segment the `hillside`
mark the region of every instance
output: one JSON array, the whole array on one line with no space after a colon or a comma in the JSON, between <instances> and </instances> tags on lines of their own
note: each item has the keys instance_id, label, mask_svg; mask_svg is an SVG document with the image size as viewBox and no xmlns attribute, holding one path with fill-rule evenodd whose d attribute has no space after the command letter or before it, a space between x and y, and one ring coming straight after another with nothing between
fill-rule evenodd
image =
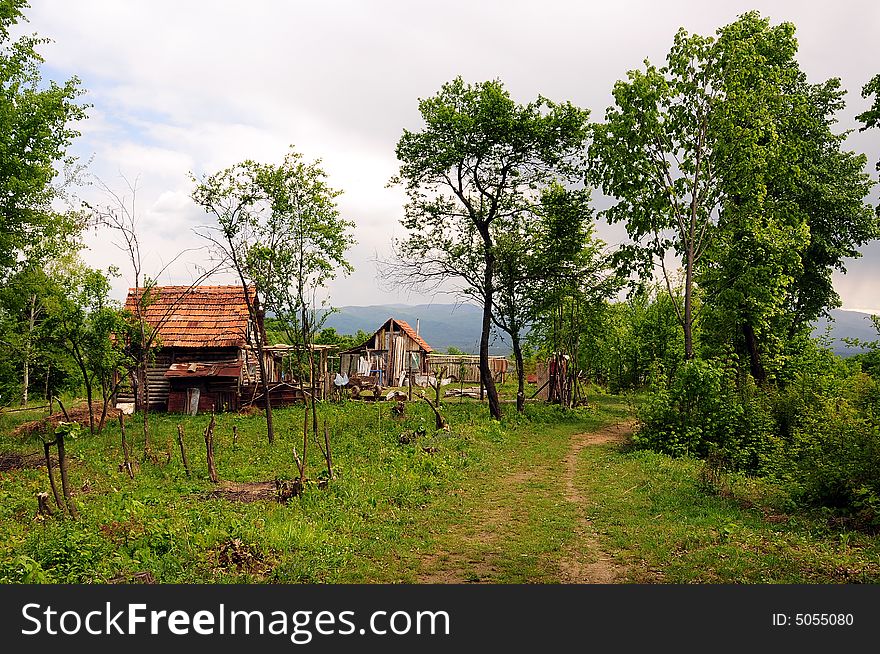
<instances>
[{"instance_id":1,"label":"hillside","mask_svg":"<svg viewBox=\"0 0 880 654\"><path fill-rule=\"evenodd\" d=\"M451 346L469 353L478 353L481 322L481 308L468 304L426 304L416 305L390 304L388 305L350 306L342 307L327 319L326 326L333 327L340 333L353 334L360 330L370 333L375 331L389 316L404 320L414 328L419 325L420 335L436 350L444 351ZM874 340L878 338L866 313L836 309L831 311L832 320L820 319L814 328L813 336L822 337L829 328L830 346L839 356L850 356L861 351L857 348L850 348L843 342L843 338L856 338L862 340ZM495 334L490 350L494 354L508 354L510 350L508 343Z\"/></svg>"},{"instance_id":2,"label":"hillside","mask_svg":"<svg viewBox=\"0 0 880 654\"><path fill-rule=\"evenodd\" d=\"M353 334L360 330L371 333L390 317L404 320L415 329L418 325L419 333L434 350L443 351L450 347L455 347L467 353L478 353L482 315L480 308L469 304L429 304L413 305L392 304L388 305L352 306L342 307L327 319L325 325L336 329L338 333ZM509 346L496 336L489 350L494 354L508 354Z\"/></svg>"},{"instance_id":3,"label":"hillside","mask_svg":"<svg viewBox=\"0 0 880 654\"><path fill-rule=\"evenodd\" d=\"M847 347L843 340L845 338L854 338L865 341L873 341L879 339L869 318L869 314L860 312L835 309L830 312L832 320L823 318L818 321L813 331L813 337L820 337L825 335L827 329L831 347L836 354L845 357L865 351L860 348Z\"/></svg>"}]
</instances>

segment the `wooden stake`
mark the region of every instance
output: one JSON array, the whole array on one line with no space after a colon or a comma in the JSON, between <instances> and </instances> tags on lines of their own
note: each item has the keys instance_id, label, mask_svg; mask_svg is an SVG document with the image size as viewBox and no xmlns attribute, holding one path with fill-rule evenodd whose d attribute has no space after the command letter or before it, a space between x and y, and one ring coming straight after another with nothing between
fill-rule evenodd
<instances>
[{"instance_id":1,"label":"wooden stake","mask_svg":"<svg viewBox=\"0 0 880 654\"><path fill-rule=\"evenodd\" d=\"M238 436L237 425L233 424L233 446L237 448L237 440Z\"/></svg>"},{"instance_id":2,"label":"wooden stake","mask_svg":"<svg viewBox=\"0 0 880 654\"><path fill-rule=\"evenodd\" d=\"M49 497L48 493L44 492L40 492L36 494L38 505L38 515L52 516L54 513L49 502Z\"/></svg>"},{"instance_id":3,"label":"wooden stake","mask_svg":"<svg viewBox=\"0 0 880 654\"><path fill-rule=\"evenodd\" d=\"M332 458L330 442L328 429L327 425L327 421L325 419L324 424L324 428L325 454L327 462L328 470L328 474L329 478L333 478L332 462Z\"/></svg>"},{"instance_id":4,"label":"wooden stake","mask_svg":"<svg viewBox=\"0 0 880 654\"><path fill-rule=\"evenodd\" d=\"M215 424L215 414L212 412L210 421L206 429L204 434L206 446L208 471L210 479L214 484L219 483L214 460L213 435Z\"/></svg>"},{"instance_id":5,"label":"wooden stake","mask_svg":"<svg viewBox=\"0 0 880 654\"><path fill-rule=\"evenodd\" d=\"M57 445L59 462L59 466L61 474L62 491L67 508L72 518L78 519L78 512L72 498L69 487L65 449L64 438L63 434L58 434L57 439Z\"/></svg>"},{"instance_id":6,"label":"wooden stake","mask_svg":"<svg viewBox=\"0 0 880 654\"><path fill-rule=\"evenodd\" d=\"M121 442L123 451L124 461L123 465L129 477L133 479L134 476L132 466L130 459L130 452L126 437L124 414L120 413L119 416L119 420L121 432Z\"/></svg>"},{"instance_id":7,"label":"wooden stake","mask_svg":"<svg viewBox=\"0 0 880 654\"><path fill-rule=\"evenodd\" d=\"M185 471L187 477L191 477L191 473L189 468L187 455L183 435L183 429L182 425L178 424L177 428L177 432L178 436L177 438Z\"/></svg>"},{"instance_id":8,"label":"wooden stake","mask_svg":"<svg viewBox=\"0 0 880 654\"><path fill-rule=\"evenodd\" d=\"M64 506L62 503L54 478L53 469L51 459L50 448L57 442L55 441L44 443L44 452L47 468L48 475L55 502L58 508L64 513Z\"/></svg>"}]
</instances>

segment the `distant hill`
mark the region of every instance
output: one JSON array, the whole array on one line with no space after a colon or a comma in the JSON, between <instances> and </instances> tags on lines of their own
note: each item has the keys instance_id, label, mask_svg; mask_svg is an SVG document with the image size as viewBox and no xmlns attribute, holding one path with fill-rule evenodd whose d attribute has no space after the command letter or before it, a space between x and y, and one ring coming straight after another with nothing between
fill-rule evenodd
<instances>
[{"instance_id":1,"label":"distant hill","mask_svg":"<svg viewBox=\"0 0 880 654\"><path fill-rule=\"evenodd\" d=\"M420 336L433 348L438 351L444 351L451 346L472 354L478 354L482 320L482 311L479 307L468 304L430 304L414 305L393 304L389 305L353 306L341 307L327 319L325 326L335 328L338 333L353 334L360 330L371 334L390 317L403 320L410 324L414 330L418 326ZM497 337L490 347L491 354L508 354L509 346Z\"/></svg>"},{"instance_id":2,"label":"distant hill","mask_svg":"<svg viewBox=\"0 0 880 654\"><path fill-rule=\"evenodd\" d=\"M814 337L824 336L830 326L828 335L831 340L830 344L833 351L840 356L850 356L864 351L864 349L847 347L843 340L845 338L854 338L866 341L875 341L879 338L869 318L869 314L859 312L836 309L831 311L831 321L825 318L820 319L815 326L813 332Z\"/></svg>"},{"instance_id":3,"label":"distant hill","mask_svg":"<svg viewBox=\"0 0 880 654\"><path fill-rule=\"evenodd\" d=\"M479 307L468 304L429 304L415 305L392 304L365 306L345 306L329 317L324 326L333 327L341 334L355 334L359 329L371 334L391 316L408 322L415 330L418 322L420 334L435 350L443 351L452 346L468 353L478 354L482 313ZM866 313L836 309L831 311L832 321L823 318L817 322L812 333L816 337L824 336L828 327L832 350L840 356L851 356L863 350L847 347L842 338L855 338L869 341L879 339ZM510 354L509 344L495 335L489 351L493 354Z\"/></svg>"}]
</instances>

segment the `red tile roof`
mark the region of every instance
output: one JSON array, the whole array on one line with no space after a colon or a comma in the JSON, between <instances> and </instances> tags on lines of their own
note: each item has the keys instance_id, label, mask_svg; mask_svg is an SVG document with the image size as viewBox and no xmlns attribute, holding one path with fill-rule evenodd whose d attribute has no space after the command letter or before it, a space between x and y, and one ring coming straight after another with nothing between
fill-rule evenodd
<instances>
[{"instance_id":1,"label":"red tile roof","mask_svg":"<svg viewBox=\"0 0 880 654\"><path fill-rule=\"evenodd\" d=\"M246 333L249 315L242 286L165 286L149 289L151 301L144 311L144 317L147 323L158 328L161 345L165 347L198 348L207 347L242 347L246 345ZM137 302L145 289L131 287L124 307L135 314ZM248 293L252 303L256 303L256 289L250 286Z\"/></svg>"}]
</instances>

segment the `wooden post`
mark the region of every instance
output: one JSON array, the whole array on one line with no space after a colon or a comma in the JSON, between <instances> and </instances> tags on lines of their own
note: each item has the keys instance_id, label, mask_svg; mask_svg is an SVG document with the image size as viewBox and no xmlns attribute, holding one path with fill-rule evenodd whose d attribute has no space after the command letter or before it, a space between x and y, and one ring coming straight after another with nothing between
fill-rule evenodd
<instances>
[{"instance_id":1,"label":"wooden post","mask_svg":"<svg viewBox=\"0 0 880 654\"><path fill-rule=\"evenodd\" d=\"M211 481L215 484L219 482L215 466L214 458L213 439L213 435L215 424L215 414L212 412L210 421L206 429L204 434L206 446L208 471Z\"/></svg>"},{"instance_id":2,"label":"wooden post","mask_svg":"<svg viewBox=\"0 0 880 654\"><path fill-rule=\"evenodd\" d=\"M187 478L191 476L190 468L189 468L185 445L183 435L183 429L182 425L178 424L177 428L178 440L179 447L181 451L181 455Z\"/></svg>"},{"instance_id":3,"label":"wooden post","mask_svg":"<svg viewBox=\"0 0 880 654\"><path fill-rule=\"evenodd\" d=\"M326 419L324 422L324 429L325 453L327 462L328 470L328 477L332 479L333 478L332 461L332 457L331 448L328 429Z\"/></svg>"},{"instance_id":4,"label":"wooden post","mask_svg":"<svg viewBox=\"0 0 880 654\"><path fill-rule=\"evenodd\" d=\"M237 447L237 440L238 436L237 425L233 424L233 444L234 448Z\"/></svg>"},{"instance_id":5,"label":"wooden post","mask_svg":"<svg viewBox=\"0 0 880 654\"><path fill-rule=\"evenodd\" d=\"M48 476L56 505L64 514L64 505L63 505L57 488L54 477L50 451L51 446L57 442L55 441L44 443L44 452L47 468Z\"/></svg>"},{"instance_id":6,"label":"wooden post","mask_svg":"<svg viewBox=\"0 0 880 654\"><path fill-rule=\"evenodd\" d=\"M130 478L134 478L132 466L130 459L130 452L126 437L124 414L120 413L119 416L119 420L121 432L121 442L123 451L124 461L123 466Z\"/></svg>"},{"instance_id":7,"label":"wooden post","mask_svg":"<svg viewBox=\"0 0 880 654\"><path fill-rule=\"evenodd\" d=\"M49 497L48 493L44 492L40 492L36 494L38 505L38 515L52 516L54 513L49 502Z\"/></svg>"}]
</instances>

